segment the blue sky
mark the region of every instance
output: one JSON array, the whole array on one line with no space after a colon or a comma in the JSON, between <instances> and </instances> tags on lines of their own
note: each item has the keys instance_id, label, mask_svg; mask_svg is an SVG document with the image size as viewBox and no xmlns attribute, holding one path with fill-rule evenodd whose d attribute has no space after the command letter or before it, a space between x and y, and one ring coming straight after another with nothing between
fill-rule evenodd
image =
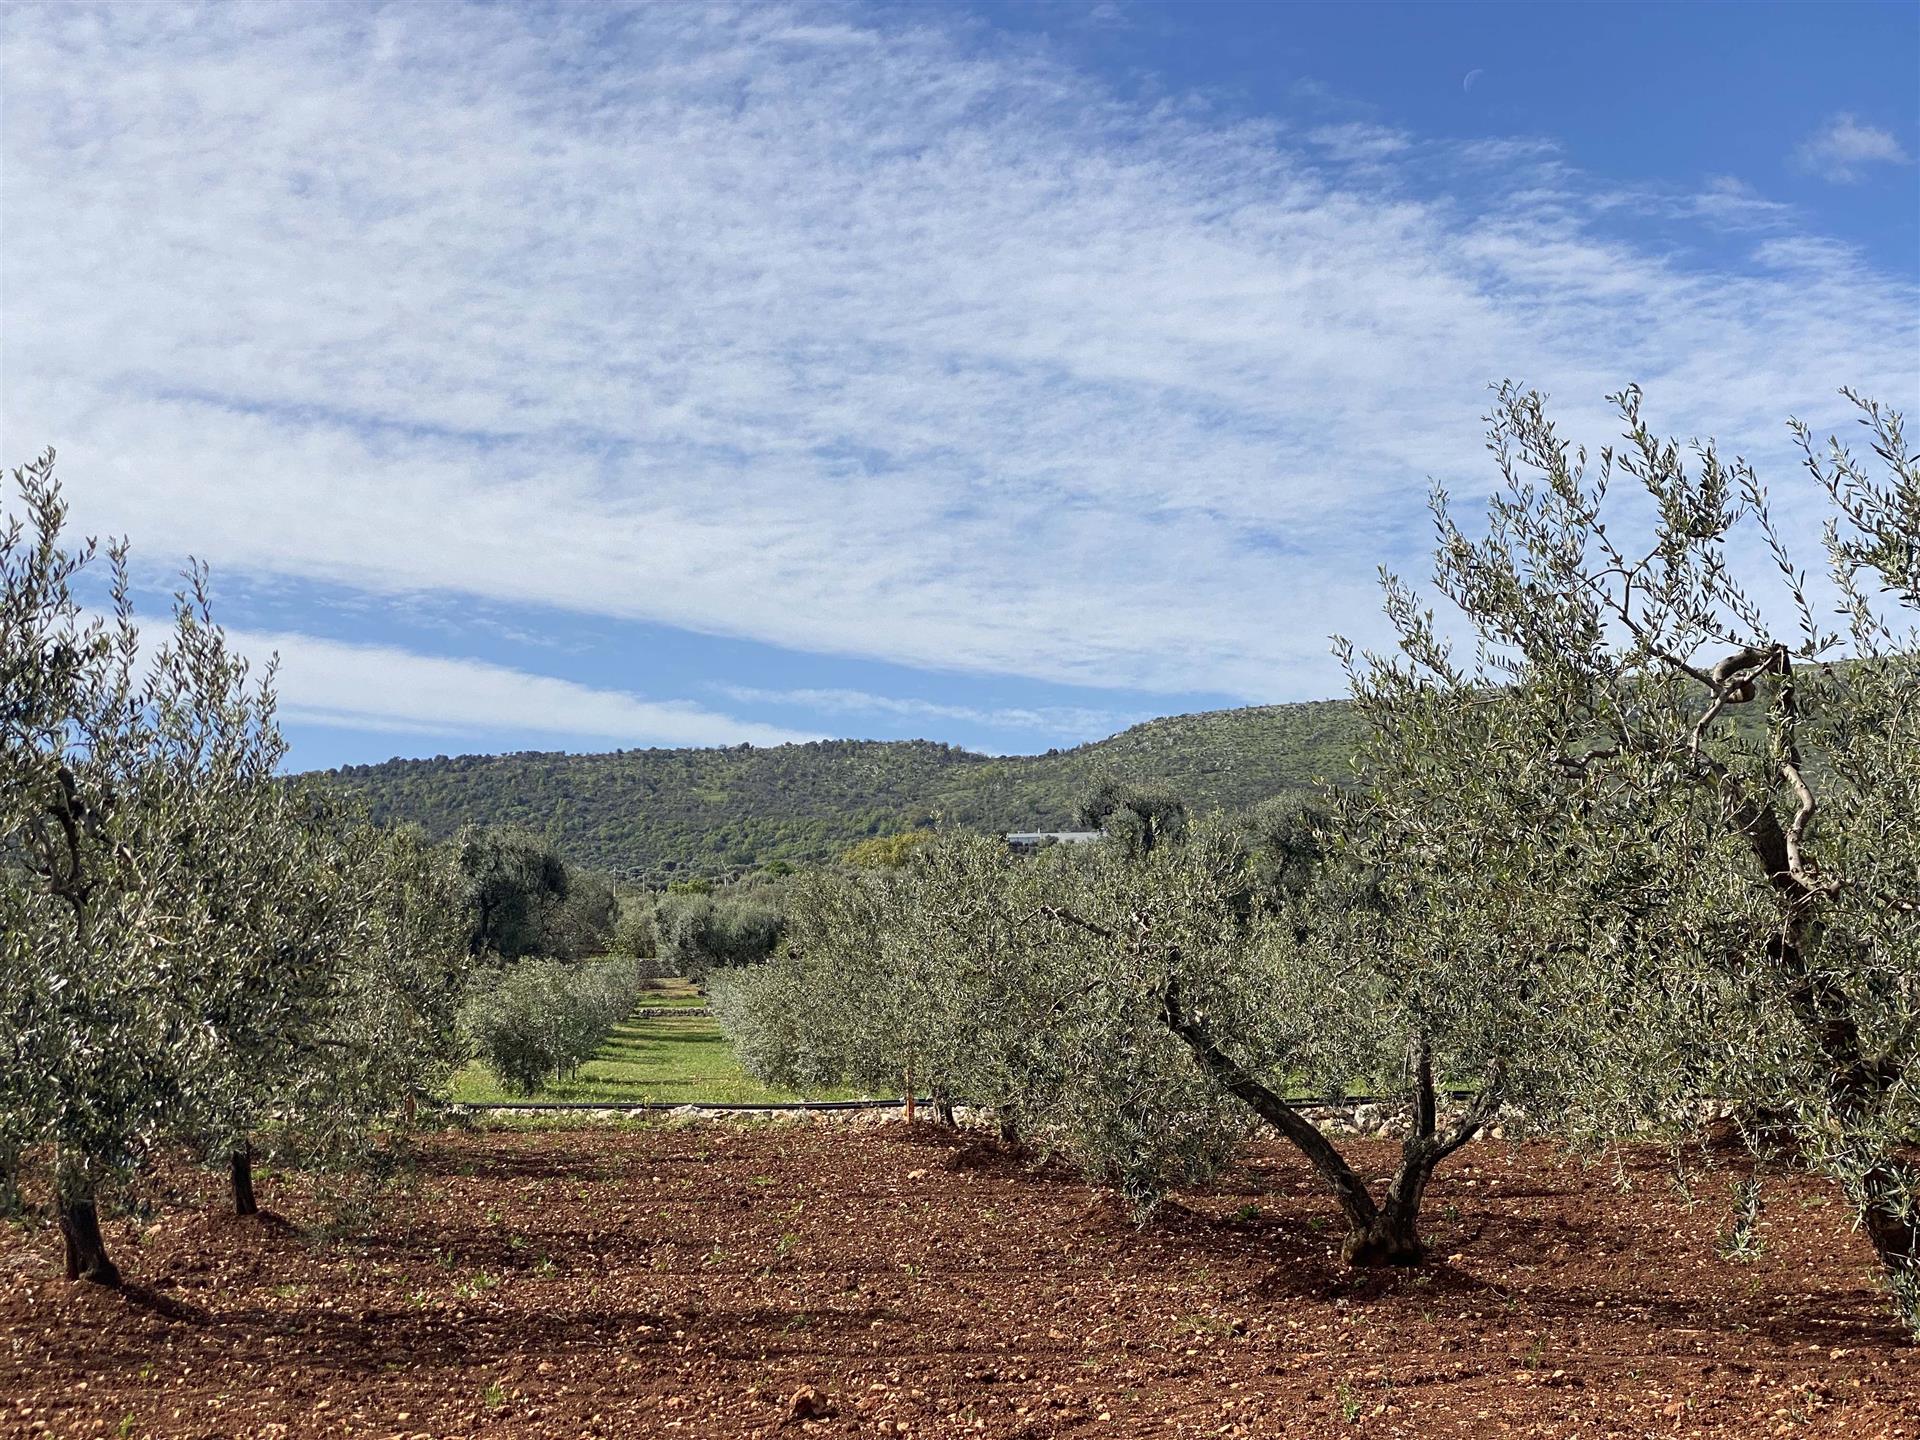
<instances>
[{"instance_id":1,"label":"blue sky","mask_svg":"<svg viewBox=\"0 0 1920 1440\"><path fill-rule=\"evenodd\" d=\"M1479 444L1487 383L1511 375L1550 390L1569 429L1604 444L1607 392L1640 381L1656 425L1715 436L1755 458L1798 521L1785 417L1839 427L1843 383L1909 408L1920 398L1920 10L1911 5L1294 6L1101 4L976 6L8 6L0 167L0 447L9 466L53 443L83 525L132 537L149 607L188 554L212 563L221 615L255 654L280 653L283 704L299 767L430 753L923 736L1004 752L1074 744L1160 713L1338 694L1328 635L1378 640L1376 566L1421 572L1428 484L1473 497L1492 484Z\"/></svg>"}]
</instances>

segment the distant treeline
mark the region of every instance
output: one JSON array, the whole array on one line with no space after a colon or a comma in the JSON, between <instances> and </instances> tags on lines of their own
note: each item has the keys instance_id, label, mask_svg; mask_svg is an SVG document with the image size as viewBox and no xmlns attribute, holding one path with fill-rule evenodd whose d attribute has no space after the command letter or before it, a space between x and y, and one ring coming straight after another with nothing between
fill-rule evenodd
<instances>
[{"instance_id":1,"label":"distant treeline","mask_svg":"<svg viewBox=\"0 0 1920 1440\"><path fill-rule=\"evenodd\" d=\"M993 831L1070 828L1080 798L1104 776L1153 777L1171 784L1200 811L1244 808L1272 795L1346 777L1359 732L1347 702L1329 701L1209 712L1154 720L1097 743L1035 756L989 757L935 742L828 741L768 748L629 750L597 755L547 753L446 757L345 767L320 777L360 796L380 822L415 822L440 839L468 824L521 825L549 837L573 862L594 867L637 867L656 876L733 874L777 860L829 860L862 839L932 825Z\"/></svg>"}]
</instances>

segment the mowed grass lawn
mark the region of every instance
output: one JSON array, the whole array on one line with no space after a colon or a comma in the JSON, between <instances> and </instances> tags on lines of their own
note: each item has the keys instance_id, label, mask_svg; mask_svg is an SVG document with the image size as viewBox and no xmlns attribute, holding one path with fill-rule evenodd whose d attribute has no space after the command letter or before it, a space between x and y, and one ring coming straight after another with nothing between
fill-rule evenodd
<instances>
[{"instance_id":1,"label":"mowed grass lawn","mask_svg":"<svg viewBox=\"0 0 1920 1440\"><path fill-rule=\"evenodd\" d=\"M484 1103L517 1100L602 1103L663 1102L676 1103L721 1102L751 1103L809 1098L845 1098L846 1091L804 1096L764 1086L745 1075L714 1019L698 1013L640 1016L637 1011L651 1009L698 1011L705 999L684 980L659 981L638 1003L635 1015L616 1027L595 1056L573 1077L527 1097L509 1094L483 1066L471 1062L454 1079L451 1096L457 1103Z\"/></svg>"}]
</instances>

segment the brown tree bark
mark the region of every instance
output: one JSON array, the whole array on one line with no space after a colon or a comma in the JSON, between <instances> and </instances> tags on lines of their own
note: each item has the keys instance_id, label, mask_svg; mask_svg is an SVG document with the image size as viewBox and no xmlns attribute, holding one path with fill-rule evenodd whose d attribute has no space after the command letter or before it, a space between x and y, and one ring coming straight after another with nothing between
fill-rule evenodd
<instances>
[{"instance_id":1,"label":"brown tree bark","mask_svg":"<svg viewBox=\"0 0 1920 1440\"><path fill-rule=\"evenodd\" d=\"M253 1184L251 1144L244 1143L230 1153L230 1167L234 1212L238 1216L250 1216L258 1213Z\"/></svg>"},{"instance_id":2,"label":"brown tree bark","mask_svg":"<svg viewBox=\"0 0 1920 1440\"><path fill-rule=\"evenodd\" d=\"M121 1281L120 1273L106 1251L99 1225L97 1206L93 1196L78 1199L61 1199L56 1206L65 1249L66 1276L71 1281L85 1281L117 1288Z\"/></svg>"},{"instance_id":3,"label":"brown tree bark","mask_svg":"<svg viewBox=\"0 0 1920 1440\"><path fill-rule=\"evenodd\" d=\"M1803 860L1798 840L1815 810L1811 794L1802 788L1800 810L1784 825L1772 806L1747 794L1724 766L1712 768L1729 827L1744 840L1779 900L1781 927L1766 943L1765 956L1790 1011L1825 1059L1826 1104L1841 1122L1876 1117L1904 1075L1898 1062L1870 1053L1843 987L1807 957L1807 946L1818 943L1819 914L1829 903L1816 872ZM1914 1165L1886 1154L1859 1181L1860 1221L1888 1278L1905 1288L1920 1287L1920 1176ZM1797 714L1792 697L1789 663L1781 660L1781 672L1789 677L1780 697L1786 714L1786 750L1792 768L1781 771L1789 780L1799 781L1797 748L1792 737Z\"/></svg>"},{"instance_id":4,"label":"brown tree bark","mask_svg":"<svg viewBox=\"0 0 1920 1440\"><path fill-rule=\"evenodd\" d=\"M1437 1132L1438 1115L1430 1046L1420 1043L1414 1054L1414 1132L1402 1144L1402 1160L1379 1203L1332 1142L1309 1120L1223 1052L1203 1020L1182 1010L1176 985L1170 984L1164 997L1163 1020L1213 1076L1304 1153L1324 1183L1333 1191L1349 1227L1341 1252L1346 1263L1358 1267L1422 1264L1429 1255L1418 1234L1418 1217L1427 1184L1438 1164L1477 1135L1498 1107L1503 1078L1497 1066L1460 1119L1444 1137Z\"/></svg>"}]
</instances>

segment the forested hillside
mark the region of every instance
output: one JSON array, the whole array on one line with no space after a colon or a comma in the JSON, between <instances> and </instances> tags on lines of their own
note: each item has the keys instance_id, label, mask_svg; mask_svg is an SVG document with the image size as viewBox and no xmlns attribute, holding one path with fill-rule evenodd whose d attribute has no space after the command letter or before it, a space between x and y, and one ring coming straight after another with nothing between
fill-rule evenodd
<instances>
[{"instance_id":1,"label":"forested hillside","mask_svg":"<svg viewBox=\"0 0 1920 1440\"><path fill-rule=\"evenodd\" d=\"M1242 806L1283 790L1344 777L1356 729L1347 704L1332 701L1209 712L1154 720L1099 742L1036 756L987 757L934 742L828 741L770 748L628 750L604 754L528 753L394 761L327 772L328 778L365 797L381 821L416 821L437 837L467 822L517 822L549 834L578 862L670 873L719 873L778 859L826 859L860 838L934 822L993 830L1069 828L1078 797L1104 773L1166 780L1200 809Z\"/></svg>"}]
</instances>

